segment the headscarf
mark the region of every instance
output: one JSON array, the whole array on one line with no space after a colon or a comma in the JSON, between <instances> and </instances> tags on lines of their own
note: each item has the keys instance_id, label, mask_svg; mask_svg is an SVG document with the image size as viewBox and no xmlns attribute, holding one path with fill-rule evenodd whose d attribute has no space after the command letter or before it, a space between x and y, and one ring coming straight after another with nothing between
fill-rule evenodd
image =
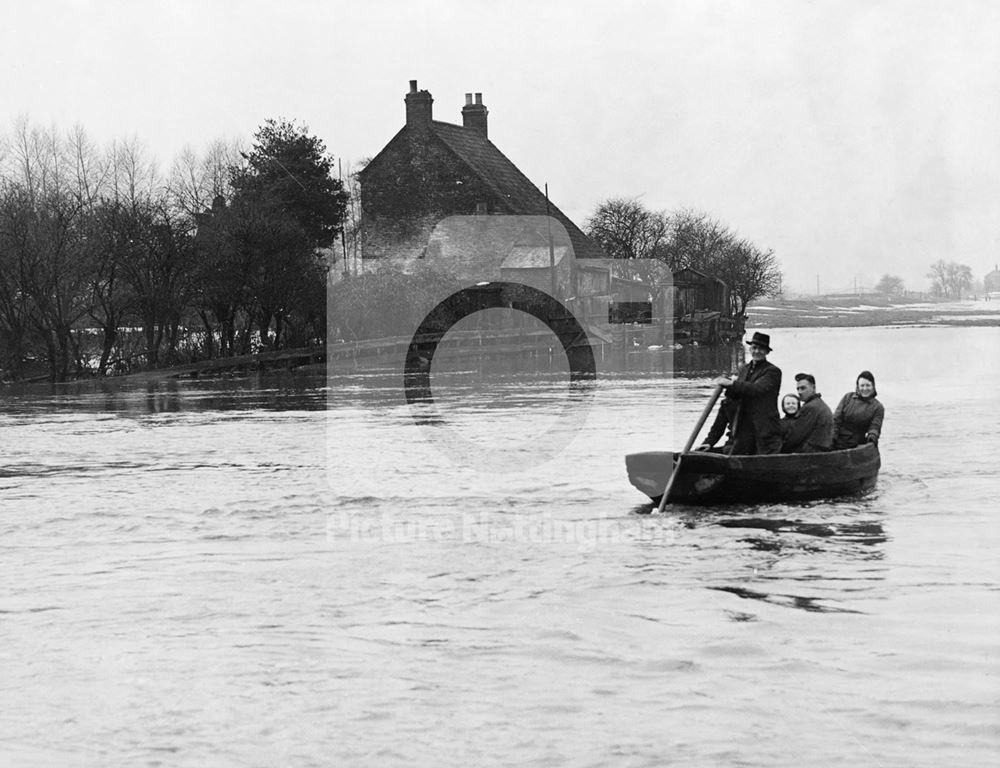
<instances>
[{"instance_id":1,"label":"headscarf","mask_svg":"<svg viewBox=\"0 0 1000 768\"><path fill-rule=\"evenodd\" d=\"M783 416L792 417L796 417L801 409L801 403L796 393L790 393L783 396L781 400L781 411ZM784 407L785 400L790 397L794 398L797 405L795 413L789 414Z\"/></svg>"},{"instance_id":2,"label":"headscarf","mask_svg":"<svg viewBox=\"0 0 1000 768\"><path fill-rule=\"evenodd\" d=\"M872 384L873 391L872 394L872 398L877 397L877 390L875 384L875 379L873 375L870 371L864 370L857 376L856 380L856 384L855 393L860 397L857 386L857 381L862 378L869 380Z\"/></svg>"}]
</instances>

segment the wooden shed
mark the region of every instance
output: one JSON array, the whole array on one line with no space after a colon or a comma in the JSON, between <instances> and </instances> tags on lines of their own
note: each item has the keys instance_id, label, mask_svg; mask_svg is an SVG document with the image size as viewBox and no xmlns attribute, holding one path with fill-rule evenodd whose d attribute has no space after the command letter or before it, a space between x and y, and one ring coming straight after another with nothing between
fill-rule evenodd
<instances>
[{"instance_id":1,"label":"wooden shed","mask_svg":"<svg viewBox=\"0 0 1000 768\"><path fill-rule=\"evenodd\" d=\"M728 285L720 279L691 268L686 268L673 273L673 284L671 290L674 335L677 340L686 338L705 343L714 343L733 338L735 329Z\"/></svg>"},{"instance_id":2,"label":"wooden shed","mask_svg":"<svg viewBox=\"0 0 1000 768\"><path fill-rule=\"evenodd\" d=\"M696 313L709 312L718 312L720 317L732 317L732 311L728 286L724 281L691 268L684 268L673 273L673 316L676 321Z\"/></svg>"}]
</instances>

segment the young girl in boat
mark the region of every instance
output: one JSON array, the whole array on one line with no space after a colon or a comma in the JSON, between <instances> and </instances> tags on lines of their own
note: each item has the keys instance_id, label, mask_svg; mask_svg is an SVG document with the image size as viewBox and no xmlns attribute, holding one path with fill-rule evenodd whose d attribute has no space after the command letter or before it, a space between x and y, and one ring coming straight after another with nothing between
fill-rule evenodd
<instances>
[{"instance_id":1,"label":"young girl in boat","mask_svg":"<svg viewBox=\"0 0 1000 768\"><path fill-rule=\"evenodd\" d=\"M856 447L866 442L878 443L884 416L884 407L877 399L874 376L870 371L862 371L857 378L855 390L844 395L834 413L834 450Z\"/></svg>"},{"instance_id":2,"label":"young girl in boat","mask_svg":"<svg viewBox=\"0 0 1000 768\"><path fill-rule=\"evenodd\" d=\"M780 421L782 440L786 438L791 430L793 423L798 416L801 409L801 403L797 394L791 393L783 396L781 403L781 409L783 414Z\"/></svg>"}]
</instances>

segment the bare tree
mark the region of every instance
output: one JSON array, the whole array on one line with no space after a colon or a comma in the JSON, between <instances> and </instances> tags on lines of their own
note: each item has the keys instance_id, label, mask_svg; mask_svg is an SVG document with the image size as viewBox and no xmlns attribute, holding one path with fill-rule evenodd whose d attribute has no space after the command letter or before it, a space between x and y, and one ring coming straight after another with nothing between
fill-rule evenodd
<instances>
[{"instance_id":1,"label":"bare tree","mask_svg":"<svg viewBox=\"0 0 1000 768\"><path fill-rule=\"evenodd\" d=\"M114 205L106 201L113 194L115 185L113 155L109 152L101 152L79 124L68 135L68 146L74 169L74 194L82 209L81 225L83 232L81 254L87 269L86 277L89 293L86 303L87 315L101 335L97 371L100 376L106 374L114 351L120 340L120 328L130 308L131 293L127 291L121 276L123 257L114 215Z\"/></svg>"},{"instance_id":2,"label":"bare tree","mask_svg":"<svg viewBox=\"0 0 1000 768\"><path fill-rule=\"evenodd\" d=\"M746 239L733 239L696 268L726 281L730 291L730 296L734 318L743 319L748 304L759 297L779 295L781 288L781 270L773 251L769 249L765 251Z\"/></svg>"},{"instance_id":3,"label":"bare tree","mask_svg":"<svg viewBox=\"0 0 1000 768\"><path fill-rule=\"evenodd\" d=\"M349 162L345 168L340 169L344 174L343 178L345 190L348 194L342 231L340 235L340 254L344 261L342 270L345 274L350 273L358 274L361 255L360 251L361 245L362 216L359 174L369 163L371 158L365 158L358 162L356 167Z\"/></svg>"},{"instance_id":4,"label":"bare tree","mask_svg":"<svg viewBox=\"0 0 1000 768\"><path fill-rule=\"evenodd\" d=\"M103 375L108 372L115 350L121 348L121 329L129 315L135 314L134 292L125 280L125 269L130 259L133 246L133 233L128 224L127 209L119 203L109 200L103 200L89 213L88 222L91 233L89 241L93 254L89 279L91 298L88 314L101 333L100 354L98 362L98 374Z\"/></svg>"},{"instance_id":5,"label":"bare tree","mask_svg":"<svg viewBox=\"0 0 1000 768\"><path fill-rule=\"evenodd\" d=\"M778 262L772 250L763 250L705 213L687 209L670 214L648 211L638 200L617 198L603 202L586 222L587 233L599 243L612 258L622 265L643 264L645 269L633 270L631 275L649 284L654 292L670 282L673 271L689 267L721 279L729 286L734 316L741 320L749 303L760 296L780 294L782 277Z\"/></svg>"},{"instance_id":6,"label":"bare tree","mask_svg":"<svg viewBox=\"0 0 1000 768\"><path fill-rule=\"evenodd\" d=\"M52 381L65 381L69 376L72 363L80 364L79 341L75 332L78 323L87 313L86 277L88 269L83 200L74 182L76 175L71 144L52 130L44 130L30 125L25 118L16 123L11 143L10 161L5 176L3 243L5 258L16 276L15 308L22 309L31 331L44 348Z\"/></svg>"},{"instance_id":7,"label":"bare tree","mask_svg":"<svg viewBox=\"0 0 1000 768\"><path fill-rule=\"evenodd\" d=\"M898 296L903 294L904 290L904 282L901 277L885 273L876 285L875 290L888 296Z\"/></svg>"},{"instance_id":8,"label":"bare tree","mask_svg":"<svg viewBox=\"0 0 1000 768\"><path fill-rule=\"evenodd\" d=\"M230 169L241 163L241 145L237 140L220 139L213 140L200 157L189 147L185 147L172 166L167 186L168 195L172 204L189 216L193 217L210 209L216 199L220 197L227 202L231 200Z\"/></svg>"},{"instance_id":9,"label":"bare tree","mask_svg":"<svg viewBox=\"0 0 1000 768\"><path fill-rule=\"evenodd\" d=\"M660 288L670 283L672 271L675 266L670 257L670 227L667 215L663 212L649 211L637 198L613 198L602 202L585 222L585 230L589 237L596 241L612 260L611 264L615 275L639 280L649 285L654 293L658 293Z\"/></svg>"},{"instance_id":10,"label":"bare tree","mask_svg":"<svg viewBox=\"0 0 1000 768\"><path fill-rule=\"evenodd\" d=\"M667 249L669 254L668 260L674 270L691 267L700 271L706 271L715 263L721 260L727 249L731 248L737 239L736 235L725 225L705 213L689 209L685 209L670 215L670 241Z\"/></svg>"},{"instance_id":11,"label":"bare tree","mask_svg":"<svg viewBox=\"0 0 1000 768\"><path fill-rule=\"evenodd\" d=\"M33 299L22 289L22 268L25 257L26 244L24 240L27 233L22 223L26 208L23 191L4 181L0 187L0 367L14 379L22 378L24 365L32 342L32 332L37 332L36 309Z\"/></svg>"},{"instance_id":12,"label":"bare tree","mask_svg":"<svg viewBox=\"0 0 1000 768\"><path fill-rule=\"evenodd\" d=\"M962 291L968 289L972 283L972 272L970 266L953 262L946 262L941 259L931 265L930 270L927 276L932 279L932 292L947 298L952 297L957 299L961 298Z\"/></svg>"},{"instance_id":13,"label":"bare tree","mask_svg":"<svg viewBox=\"0 0 1000 768\"><path fill-rule=\"evenodd\" d=\"M585 229L588 235L599 243L610 258L621 260L650 259L662 258L669 235L667 216L662 212L649 211L638 199L614 198L602 202L585 223Z\"/></svg>"},{"instance_id":14,"label":"bare tree","mask_svg":"<svg viewBox=\"0 0 1000 768\"><path fill-rule=\"evenodd\" d=\"M86 133L82 126L77 124L68 135L67 148L73 171L73 194L86 210L92 210L99 202L101 196L107 192L107 184L110 174L106 156L103 157L97 146Z\"/></svg>"}]
</instances>

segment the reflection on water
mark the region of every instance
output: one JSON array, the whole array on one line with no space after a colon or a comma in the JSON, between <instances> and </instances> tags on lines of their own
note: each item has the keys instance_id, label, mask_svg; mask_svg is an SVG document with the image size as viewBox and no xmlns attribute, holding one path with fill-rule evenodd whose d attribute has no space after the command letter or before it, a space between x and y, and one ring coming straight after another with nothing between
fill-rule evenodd
<instances>
[{"instance_id":1,"label":"reflection on water","mask_svg":"<svg viewBox=\"0 0 1000 768\"><path fill-rule=\"evenodd\" d=\"M664 764L776 766L994 764L998 753L998 519L994 513L1000 447L988 415L1000 409L1000 391L981 383L995 378L998 330L985 329L773 329L774 361L786 371L813 371L829 402L850 386L856 368L872 367L887 411L878 491L860 500L705 509L678 507L658 516L625 478L624 454L681 445L711 392L710 379L731 361L710 359L704 374L667 378L655 373L662 354L600 375L585 422L551 457L512 474L476 469L449 459L406 404L399 371L346 366L330 377L287 374L135 385L122 381L4 391L1 402L0 531L4 560L0 605L6 707L0 717L0 764L73 765L655 765ZM571 399L560 370L513 371L445 365L432 374L440 417L470 440L524 456Z\"/></svg>"},{"instance_id":2,"label":"reflection on water","mask_svg":"<svg viewBox=\"0 0 1000 768\"><path fill-rule=\"evenodd\" d=\"M734 344L722 344L711 346L696 346L686 345L673 353L674 363L674 374L681 377L714 376L735 372L744 361L746 347L741 343Z\"/></svg>"},{"instance_id":3,"label":"reflection on water","mask_svg":"<svg viewBox=\"0 0 1000 768\"><path fill-rule=\"evenodd\" d=\"M745 346L740 343L712 345L683 345L649 348L614 346L599 347L595 354L598 377L645 376L692 378L706 374L718 375L722 372L733 372L744 362ZM447 337L433 358L432 371L460 371L490 376L518 374L570 373L567 358L557 343L550 349L535 349L521 353L510 353L508 346L497 341L474 347L448 346ZM399 372L405 370L402 351L373 357L341 358L330 361L331 374L344 375L377 370ZM413 374L414 382L422 382L422 376Z\"/></svg>"},{"instance_id":4,"label":"reflection on water","mask_svg":"<svg viewBox=\"0 0 1000 768\"><path fill-rule=\"evenodd\" d=\"M767 603L813 612L834 613L862 613L858 611L830 605L823 603L821 598L761 592L742 587L728 586L709 587L716 590L733 594L741 598L757 600ZM743 621L755 619L754 614L740 614Z\"/></svg>"},{"instance_id":5,"label":"reflection on water","mask_svg":"<svg viewBox=\"0 0 1000 768\"><path fill-rule=\"evenodd\" d=\"M832 539L867 545L881 544L886 541L882 524L878 521L840 524L825 524L805 523L800 521L779 519L737 518L716 521L716 524L729 528L742 528L761 529L776 533L788 533Z\"/></svg>"},{"instance_id":6,"label":"reflection on water","mask_svg":"<svg viewBox=\"0 0 1000 768\"><path fill-rule=\"evenodd\" d=\"M3 410L9 413L59 409L83 412L153 414L219 410L319 410L327 408L322 378L318 374L281 371L214 378L182 379L166 378L137 383L127 378L105 378L59 384L12 385L4 389Z\"/></svg>"}]
</instances>

